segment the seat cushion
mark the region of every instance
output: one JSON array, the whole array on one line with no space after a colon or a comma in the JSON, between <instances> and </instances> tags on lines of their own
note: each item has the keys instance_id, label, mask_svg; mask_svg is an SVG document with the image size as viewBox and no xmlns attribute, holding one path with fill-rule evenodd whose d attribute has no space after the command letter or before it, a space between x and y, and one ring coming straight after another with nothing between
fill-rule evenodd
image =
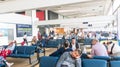
<instances>
[{"instance_id":1,"label":"seat cushion","mask_svg":"<svg viewBox=\"0 0 120 67\"><path fill-rule=\"evenodd\" d=\"M33 54L34 54L35 50L36 47L34 46L26 46L25 53L26 54L30 54L28 55Z\"/></svg>"},{"instance_id":2,"label":"seat cushion","mask_svg":"<svg viewBox=\"0 0 120 67\"><path fill-rule=\"evenodd\" d=\"M110 67L120 67L120 61L110 61Z\"/></svg>"},{"instance_id":3,"label":"seat cushion","mask_svg":"<svg viewBox=\"0 0 120 67\"><path fill-rule=\"evenodd\" d=\"M17 46L16 48L17 54L25 54L25 51L26 47L24 46Z\"/></svg>"},{"instance_id":4,"label":"seat cushion","mask_svg":"<svg viewBox=\"0 0 120 67\"><path fill-rule=\"evenodd\" d=\"M0 67L5 67L5 65L4 64L0 64Z\"/></svg>"},{"instance_id":5,"label":"seat cushion","mask_svg":"<svg viewBox=\"0 0 120 67\"><path fill-rule=\"evenodd\" d=\"M120 57L112 57L113 60L120 60Z\"/></svg>"},{"instance_id":6,"label":"seat cushion","mask_svg":"<svg viewBox=\"0 0 120 67\"><path fill-rule=\"evenodd\" d=\"M83 59L82 63L83 67L107 67L107 61L103 60L93 59Z\"/></svg>"},{"instance_id":7,"label":"seat cushion","mask_svg":"<svg viewBox=\"0 0 120 67\"><path fill-rule=\"evenodd\" d=\"M40 67L55 67L58 59L58 57L50 57L44 56L40 58Z\"/></svg>"},{"instance_id":8,"label":"seat cushion","mask_svg":"<svg viewBox=\"0 0 120 67\"><path fill-rule=\"evenodd\" d=\"M111 59L111 57L105 56L94 56L93 59L98 59L103 60L107 60L107 61Z\"/></svg>"},{"instance_id":9,"label":"seat cushion","mask_svg":"<svg viewBox=\"0 0 120 67\"><path fill-rule=\"evenodd\" d=\"M22 54L10 54L9 57L21 58L28 58L32 55Z\"/></svg>"}]
</instances>

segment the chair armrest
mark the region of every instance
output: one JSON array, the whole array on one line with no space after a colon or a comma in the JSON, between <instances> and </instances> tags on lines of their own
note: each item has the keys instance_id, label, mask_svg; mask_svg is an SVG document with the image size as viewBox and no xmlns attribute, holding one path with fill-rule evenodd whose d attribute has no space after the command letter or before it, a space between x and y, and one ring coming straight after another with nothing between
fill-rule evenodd
<instances>
[{"instance_id":1,"label":"chair armrest","mask_svg":"<svg viewBox=\"0 0 120 67\"><path fill-rule=\"evenodd\" d=\"M34 50L29 53L34 54L35 50Z\"/></svg>"}]
</instances>

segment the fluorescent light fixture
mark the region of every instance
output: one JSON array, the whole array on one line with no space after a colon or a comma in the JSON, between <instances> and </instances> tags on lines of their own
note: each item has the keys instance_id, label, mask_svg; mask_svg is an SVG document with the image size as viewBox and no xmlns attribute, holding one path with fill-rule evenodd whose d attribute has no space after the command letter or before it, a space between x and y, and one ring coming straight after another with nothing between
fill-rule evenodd
<instances>
[{"instance_id":1,"label":"fluorescent light fixture","mask_svg":"<svg viewBox=\"0 0 120 67\"><path fill-rule=\"evenodd\" d=\"M80 11L82 9L76 9L78 8L74 9L70 9L66 10L67 9L63 10L59 10L55 12L61 12L59 13L65 12L69 12Z\"/></svg>"}]
</instances>

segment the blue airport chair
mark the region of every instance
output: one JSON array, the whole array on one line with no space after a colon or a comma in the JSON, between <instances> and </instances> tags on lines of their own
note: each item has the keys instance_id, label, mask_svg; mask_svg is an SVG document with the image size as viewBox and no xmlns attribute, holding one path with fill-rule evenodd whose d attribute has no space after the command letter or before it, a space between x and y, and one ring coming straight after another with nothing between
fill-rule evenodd
<instances>
[{"instance_id":1,"label":"blue airport chair","mask_svg":"<svg viewBox=\"0 0 120 67\"><path fill-rule=\"evenodd\" d=\"M40 62L39 67L56 67L56 64L58 60L58 57L54 57L44 56L42 57L40 57Z\"/></svg>"},{"instance_id":2,"label":"blue airport chair","mask_svg":"<svg viewBox=\"0 0 120 67\"><path fill-rule=\"evenodd\" d=\"M111 57L107 56L94 56L93 59L97 59L104 60L108 61L111 60Z\"/></svg>"},{"instance_id":3,"label":"blue airport chair","mask_svg":"<svg viewBox=\"0 0 120 67\"><path fill-rule=\"evenodd\" d=\"M112 57L112 60L120 60L120 57Z\"/></svg>"},{"instance_id":4,"label":"blue airport chair","mask_svg":"<svg viewBox=\"0 0 120 67\"><path fill-rule=\"evenodd\" d=\"M84 45L91 45L92 41L92 39L90 38L85 38L84 41Z\"/></svg>"},{"instance_id":5,"label":"blue airport chair","mask_svg":"<svg viewBox=\"0 0 120 67\"><path fill-rule=\"evenodd\" d=\"M107 61L103 60L93 59L83 59L82 63L82 67L107 67Z\"/></svg>"},{"instance_id":6,"label":"blue airport chair","mask_svg":"<svg viewBox=\"0 0 120 67\"><path fill-rule=\"evenodd\" d=\"M110 67L120 67L120 61L110 61Z\"/></svg>"}]
</instances>

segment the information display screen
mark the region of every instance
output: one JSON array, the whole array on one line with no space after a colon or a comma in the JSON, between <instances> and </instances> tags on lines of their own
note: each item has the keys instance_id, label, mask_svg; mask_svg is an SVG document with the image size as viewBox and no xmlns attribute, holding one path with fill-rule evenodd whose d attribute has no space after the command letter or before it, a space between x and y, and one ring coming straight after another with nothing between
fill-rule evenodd
<instances>
[{"instance_id":1,"label":"information display screen","mask_svg":"<svg viewBox=\"0 0 120 67\"><path fill-rule=\"evenodd\" d=\"M17 37L23 37L25 32L27 33L27 36L32 36L32 25L24 24L16 24L16 31Z\"/></svg>"}]
</instances>

